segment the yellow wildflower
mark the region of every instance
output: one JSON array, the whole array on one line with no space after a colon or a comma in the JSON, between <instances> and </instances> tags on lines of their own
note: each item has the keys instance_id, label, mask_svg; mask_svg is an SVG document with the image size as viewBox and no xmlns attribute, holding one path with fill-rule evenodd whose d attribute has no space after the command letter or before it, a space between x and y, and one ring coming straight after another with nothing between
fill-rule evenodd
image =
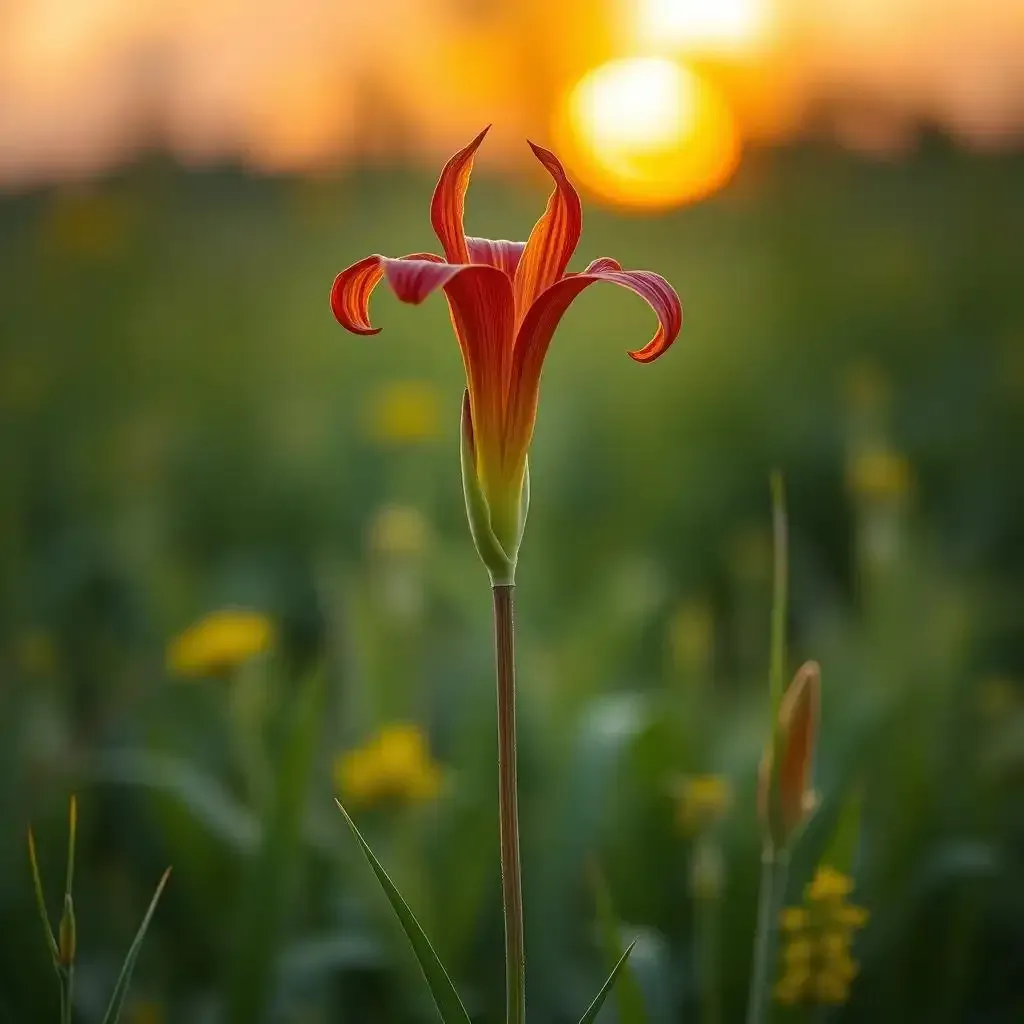
<instances>
[{"instance_id":1,"label":"yellow wildflower","mask_svg":"<svg viewBox=\"0 0 1024 1024\"><path fill-rule=\"evenodd\" d=\"M814 954L814 947L811 941L805 937L791 940L784 946L782 957L788 969L794 966L805 966L810 964Z\"/></svg>"},{"instance_id":2,"label":"yellow wildflower","mask_svg":"<svg viewBox=\"0 0 1024 1024\"><path fill-rule=\"evenodd\" d=\"M234 609L225 609L211 613L184 631L169 644L166 656L167 669L174 675L192 677L221 674L265 651L272 645L274 638L273 624L267 617L257 612Z\"/></svg>"},{"instance_id":3,"label":"yellow wildflower","mask_svg":"<svg viewBox=\"0 0 1024 1024\"><path fill-rule=\"evenodd\" d=\"M794 1005L803 1001L812 979L808 968L797 968L788 970L775 986L774 994L777 1001L787 1005Z\"/></svg>"},{"instance_id":4,"label":"yellow wildflower","mask_svg":"<svg viewBox=\"0 0 1024 1024\"><path fill-rule=\"evenodd\" d=\"M679 606L672 616L669 625L669 643L674 667L682 671L702 671L707 669L712 657L714 638L714 623L711 607L704 601L689 601Z\"/></svg>"},{"instance_id":5,"label":"yellow wildflower","mask_svg":"<svg viewBox=\"0 0 1024 1024\"><path fill-rule=\"evenodd\" d=\"M410 558L421 554L426 546L429 530L427 521L419 510L411 506L391 505L383 508L377 513L371 524L369 534L370 547L377 553L386 557L399 558Z\"/></svg>"},{"instance_id":6,"label":"yellow wildflower","mask_svg":"<svg viewBox=\"0 0 1024 1024\"><path fill-rule=\"evenodd\" d=\"M439 402L436 390L429 384L419 381L392 381L381 387L372 397L367 410L368 429L373 438L381 443L399 444L414 443L435 438L439 435Z\"/></svg>"},{"instance_id":7,"label":"yellow wildflower","mask_svg":"<svg viewBox=\"0 0 1024 1024\"><path fill-rule=\"evenodd\" d=\"M814 985L814 994L817 1002L823 1004L839 1005L847 1001L849 997L850 982L841 975L828 972L823 972L816 977Z\"/></svg>"},{"instance_id":8,"label":"yellow wildflower","mask_svg":"<svg viewBox=\"0 0 1024 1024\"><path fill-rule=\"evenodd\" d=\"M869 915L866 909L858 906L846 904L841 904L832 908L831 912L833 921L835 925L857 930L862 928L866 925Z\"/></svg>"},{"instance_id":9,"label":"yellow wildflower","mask_svg":"<svg viewBox=\"0 0 1024 1024\"><path fill-rule=\"evenodd\" d=\"M798 931L807 927L811 918L805 909L798 907L786 907L781 912L780 924L783 931Z\"/></svg>"},{"instance_id":10,"label":"yellow wildflower","mask_svg":"<svg viewBox=\"0 0 1024 1024\"><path fill-rule=\"evenodd\" d=\"M685 777L680 783L677 796L678 800L678 819L682 828L691 833L699 833L716 823L723 815L730 805L732 796L730 784L723 776L707 774Z\"/></svg>"},{"instance_id":11,"label":"yellow wildflower","mask_svg":"<svg viewBox=\"0 0 1024 1024\"><path fill-rule=\"evenodd\" d=\"M441 768L431 757L423 733L415 724L395 723L385 727L364 745L339 755L334 764L334 780L346 803L352 806L370 806L387 802L416 803L428 802L437 797L441 782Z\"/></svg>"},{"instance_id":12,"label":"yellow wildflower","mask_svg":"<svg viewBox=\"0 0 1024 1024\"><path fill-rule=\"evenodd\" d=\"M859 970L851 952L854 932L867 922L867 911L846 901L853 888L852 879L831 867L820 866L812 882L805 889L804 906L784 908L780 921L785 938L780 957L782 975L775 988L775 998L780 1002L792 1005L799 1003L838 1004L848 999L850 984Z\"/></svg>"},{"instance_id":13,"label":"yellow wildflower","mask_svg":"<svg viewBox=\"0 0 1024 1024\"><path fill-rule=\"evenodd\" d=\"M852 879L828 866L823 866L818 868L814 878L805 891L808 900L818 902L837 898L842 899L852 893L853 885Z\"/></svg>"},{"instance_id":14,"label":"yellow wildflower","mask_svg":"<svg viewBox=\"0 0 1024 1024\"><path fill-rule=\"evenodd\" d=\"M905 497L912 485L912 473L907 459L900 454L882 448L862 451L853 456L847 468L847 486L852 494L871 499L897 499Z\"/></svg>"}]
</instances>

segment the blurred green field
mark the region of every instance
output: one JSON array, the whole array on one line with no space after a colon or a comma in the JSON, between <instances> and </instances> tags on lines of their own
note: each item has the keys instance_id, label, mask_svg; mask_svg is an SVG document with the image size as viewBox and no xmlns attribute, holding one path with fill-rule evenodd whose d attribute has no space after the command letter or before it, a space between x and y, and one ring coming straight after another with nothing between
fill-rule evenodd
<instances>
[{"instance_id":1,"label":"blurred green field","mask_svg":"<svg viewBox=\"0 0 1024 1024\"><path fill-rule=\"evenodd\" d=\"M57 992L33 903L23 835L33 821L52 902L62 875L68 793L80 795L78 1021L95 1022L162 868L175 867L139 964L129 1022L403 1022L434 1020L422 979L332 800L334 760L390 722L419 722L441 771L437 797L356 815L437 945L479 1024L503 1017L489 596L464 520L457 455L462 368L442 301L403 308L382 288L372 307L379 337L349 337L332 320L326 297L335 272L364 255L435 249L428 219L431 178L397 170L323 181L255 180L230 171L188 174L155 160L99 185L0 199L0 1000L1 1024L56 1020ZM664 274L684 298L684 333L660 363L639 367L624 356L654 328L643 304L619 289L590 289L570 311L550 352L531 464L533 502L519 569L521 776L530 1014L537 1024L576 1021L606 972L587 865L603 865L655 1024L742 1020L751 955L759 853L753 790L766 724L770 560L768 472L779 466L788 482L792 538L791 669L807 656L823 664L823 726L816 772L822 807L796 854L789 902L797 901L851 792L863 800L853 896L871 915L854 949L861 969L845 1005L777 1012L776 1020L1011 1023L1024 1019L1024 404L1024 157L970 157L933 142L904 163L862 163L825 148L754 154L724 195L676 214L628 220L585 203L585 231L573 270L601 255ZM260 610L277 624L276 648L229 678L177 679L164 661L168 641L209 611L234 605ZM710 910L694 895L694 840L680 824L675 789L680 776L715 773L729 780L733 800L712 834L724 871ZM502 183L479 173L469 197L469 232L524 238L543 204L543 182Z\"/></svg>"}]
</instances>

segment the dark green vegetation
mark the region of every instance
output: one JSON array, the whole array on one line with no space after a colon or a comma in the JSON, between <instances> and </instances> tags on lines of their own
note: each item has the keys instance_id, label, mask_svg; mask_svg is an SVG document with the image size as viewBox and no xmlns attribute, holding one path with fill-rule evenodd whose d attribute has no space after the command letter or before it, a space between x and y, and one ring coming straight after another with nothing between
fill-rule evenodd
<instances>
[{"instance_id":1,"label":"dark green vegetation","mask_svg":"<svg viewBox=\"0 0 1024 1024\"><path fill-rule=\"evenodd\" d=\"M79 1020L96 1022L163 867L175 865L135 971L134 997L163 1005L166 1021L412 1022L432 1020L429 999L399 930L332 800L331 760L387 720L421 721L447 777L436 805L357 813L362 828L429 934L475 1021L497 1022L503 1007L489 593L465 526L457 457L461 368L442 300L402 308L382 289L373 306L381 336L355 339L333 324L326 300L333 273L362 255L431 249L428 177L361 173L342 183L255 182L229 173L191 177L153 165L84 193L50 192L0 201L0 961L0 1023L56 1021L57 991L35 910L23 835L34 821L44 877L61 878L68 792L80 794L77 888ZM680 289L687 315L681 340L659 364L641 368L624 356L653 326L637 298L595 286L568 315L549 357L532 464L533 504L519 565L522 806L530 1011L537 1024L575 1020L608 971L588 862L599 859L648 1001L652 1024L698 1020L699 972L713 965L723 1024L741 1019L751 955L758 863L753 781L767 722L769 469L787 474L792 537L792 657L820 660L824 682L818 777L823 804L794 861L790 899L796 901L848 792L864 794L855 899L872 913L855 949L863 970L833 1021L1013 1022L1024 1009L1024 648L1024 289L1024 160L928 152L902 165L864 165L830 153L806 151L754 157L728 193L698 208L656 219L625 220L588 206L576 268L600 254L661 272ZM232 680L175 681L164 672L165 641L207 610L230 603L266 609L283 634L263 699L270 777L255 785L233 746L240 719L253 720ZM691 897L691 842L675 822L674 779L710 771L728 776L735 798L715 837L724 854L724 890L710 925ZM424 380L438 392L438 435L416 444L381 443L366 427L379 386L394 380ZM470 195L470 231L523 238L544 203L539 181L517 189L479 178ZM383 553L366 542L379 509L396 503L416 506L431 526L424 550ZM900 465L878 451L905 455L914 484L903 492ZM857 464L864 486L853 494L844 481Z\"/></svg>"}]
</instances>

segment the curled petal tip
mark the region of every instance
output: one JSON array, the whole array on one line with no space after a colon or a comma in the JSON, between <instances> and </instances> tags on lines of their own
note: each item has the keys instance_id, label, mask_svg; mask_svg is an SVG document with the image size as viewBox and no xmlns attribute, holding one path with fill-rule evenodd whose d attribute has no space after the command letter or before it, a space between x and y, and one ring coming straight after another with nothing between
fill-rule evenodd
<instances>
[{"instance_id":1,"label":"curled petal tip","mask_svg":"<svg viewBox=\"0 0 1024 1024\"><path fill-rule=\"evenodd\" d=\"M652 362L659 358L669 346L663 343L655 345L649 345L637 350L628 350L627 355L633 360L639 363L644 364Z\"/></svg>"},{"instance_id":2,"label":"curled petal tip","mask_svg":"<svg viewBox=\"0 0 1024 1024\"><path fill-rule=\"evenodd\" d=\"M332 312L339 323L350 332L361 335L371 335L379 333L380 329L372 327L369 319L368 304L370 294L382 275L379 256L373 256L362 260L338 274L332 285L330 300Z\"/></svg>"}]
</instances>

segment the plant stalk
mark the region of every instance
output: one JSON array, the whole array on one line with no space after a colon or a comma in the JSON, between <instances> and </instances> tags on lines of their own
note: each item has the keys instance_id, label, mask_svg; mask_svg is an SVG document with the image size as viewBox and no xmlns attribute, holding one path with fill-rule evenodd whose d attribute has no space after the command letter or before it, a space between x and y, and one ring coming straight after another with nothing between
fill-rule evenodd
<instances>
[{"instance_id":1,"label":"plant stalk","mask_svg":"<svg viewBox=\"0 0 1024 1024\"><path fill-rule=\"evenodd\" d=\"M505 924L507 1009L507 1024L525 1024L525 969L523 911L519 842L517 779L516 708L514 637L513 585L499 584L493 587L497 697L499 801L502 898Z\"/></svg>"},{"instance_id":2,"label":"plant stalk","mask_svg":"<svg viewBox=\"0 0 1024 1024\"><path fill-rule=\"evenodd\" d=\"M73 993L74 967L70 966L60 972L60 990L61 1024L72 1024L73 1014Z\"/></svg>"},{"instance_id":3,"label":"plant stalk","mask_svg":"<svg viewBox=\"0 0 1024 1024\"><path fill-rule=\"evenodd\" d=\"M763 853L758 915L755 942L753 973L746 1020L747 1024L763 1024L767 1020L772 991L772 983L777 961L777 940L780 916L784 901L789 860L788 852L776 850L767 845Z\"/></svg>"}]
</instances>

